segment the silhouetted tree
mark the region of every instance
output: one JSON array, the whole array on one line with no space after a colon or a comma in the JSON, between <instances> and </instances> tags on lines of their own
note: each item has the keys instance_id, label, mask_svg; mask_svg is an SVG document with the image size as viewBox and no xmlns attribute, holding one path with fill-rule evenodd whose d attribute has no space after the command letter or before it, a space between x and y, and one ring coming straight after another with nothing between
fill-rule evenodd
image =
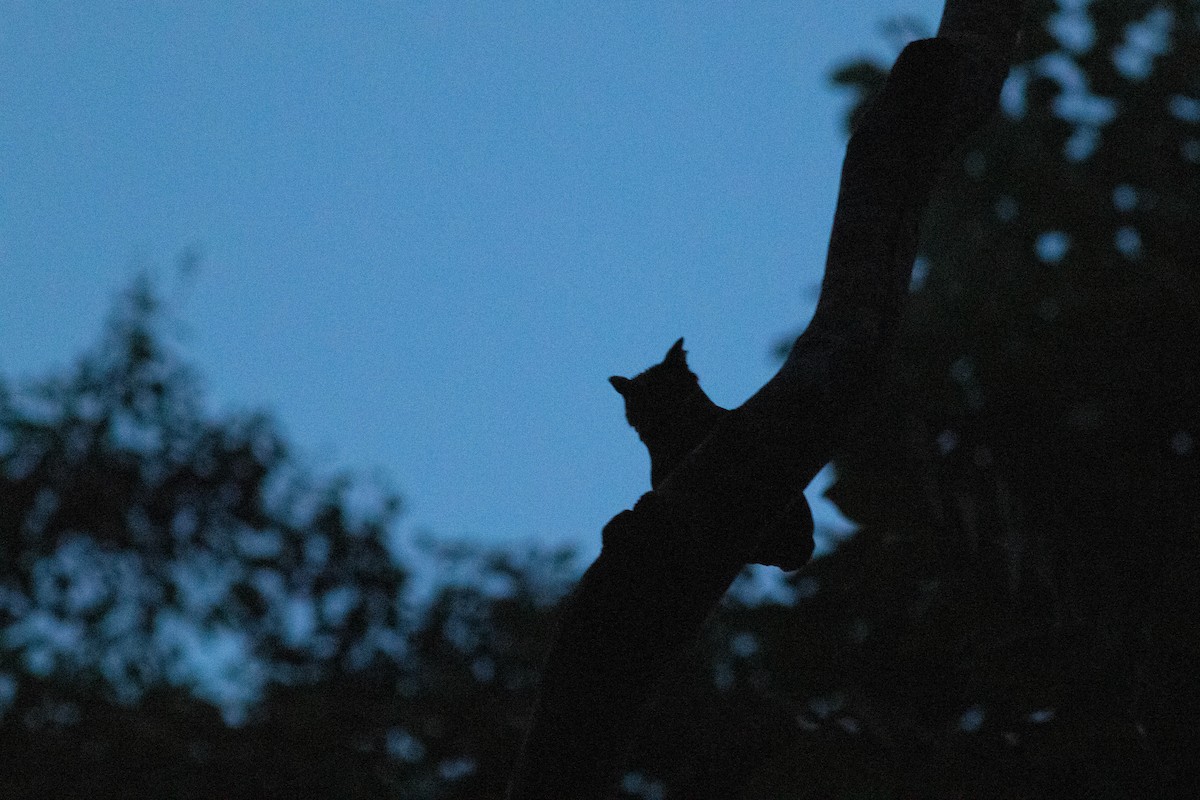
<instances>
[{"instance_id":1,"label":"silhouetted tree","mask_svg":"<svg viewBox=\"0 0 1200 800\"><path fill-rule=\"evenodd\" d=\"M207 751L211 732L239 719L274 692L363 673L402 652L400 595L405 575L387 551L385 535L400 501L384 488L352 483L348 476L316 481L297 465L270 419L258 413L211 420L204 412L196 379L169 345L153 286L143 278L127 293L111 319L104 342L65 373L0 394L0 657L6 685L4 743L7 796L51 796L35 788L65 779L60 764L71 763L82 778L98 775L92 762L122 756L142 769L147 788L170 774ZM84 750L67 759L52 745L64 731Z\"/></svg>"},{"instance_id":2,"label":"silhouetted tree","mask_svg":"<svg viewBox=\"0 0 1200 800\"><path fill-rule=\"evenodd\" d=\"M819 685L898 768L890 784L916 797L1191 796L1200 696L1200 590L1197 366L1200 362L1196 219L1200 211L1196 105L1200 26L1192 3L1100 3L1066 12L1047 2L1033 8L1002 116L958 156L931 200L905 326L893 401L836 460L839 478L829 495L862 526L853 539L798 579L818 587L793 620L807 656L793 665L797 693ZM860 61L839 71L837 79L869 98L883 84L884 67ZM822 625L841 637L811 636Z\"/></svg>"},{"instance_id":3,"label":"silhouetted tree","mask_svg":"<svg viewBox=\"0 0 1200 800\"><path fill-rule=\"evenodd\" d=\"M721 418L711 435L658 486L605 526L602 550L564 607L561 626L543 673L540 698L511 786L512 800L607 797L617 777L633 724L661 680L673 681L679 670L671 668L693 645L712 610L762 542L762 533L831 456L862 428L887 383L916 248L917 226L942 163L994 110L1021 24L1022 1L949 0L937 38L912 43L902 52L879 96L862 116L848 146L822 290L813 320L791 349L779 373L743 405Z\"/></svg>"},{"instance_id":4,"label":"silhouetted tree","mask_svg":"<svg viewBox=\"0 0 1200 800\"><path fill-rule=\"evenodd\" d=\"M0 386L0 753L0 795L6 798L81 797L257 798L287 796L446 798L499 796L533 683L535 656L543 647L548 607L560 594L568 554L453 552L444 546L432 554L437 564L469 570L476 582L443 585L422 614L404 605L406 574L388 547L400 499L385 486L343 474L319 479L301 464L267 415L251 413L215 418L205 412L198 380L174 350L159 295L144 278L121 298L100 345L59 374L15 388Z\"/></svg>"}]
</instances>

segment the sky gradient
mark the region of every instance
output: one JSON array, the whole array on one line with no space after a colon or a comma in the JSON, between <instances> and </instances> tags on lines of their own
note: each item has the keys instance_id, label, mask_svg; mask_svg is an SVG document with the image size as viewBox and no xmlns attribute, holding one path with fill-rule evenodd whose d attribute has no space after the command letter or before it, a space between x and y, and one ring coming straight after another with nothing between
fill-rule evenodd
<instances>
[{"instance_id":1,"label":"sky gradient","mask_svg":"<svg viewBox=\"0 0 1200 800\"><path fill-rule=\"evenodd\" d=\"M659 359L680 335L705 389L721 405L737 406L772 375L771 345L807 321L816 299L845 140L840 117L848 102L828 85L830 68L858 54L895 55L878 24L905 13L934 28L941 3L911 2L631 4L621 3L211 3L3 2L0 23L0 369L7 379L44 374L94 343L113 298L141 268L160 272L183 322L182 349L204 377L212 411L267 408L314 466L386 472L407 501L400 532L574 544L594 554L602 524L649 488L648 459L606 377L634 374ZM201 254L199 271L184 286L171 278L173 262L189 248ZM830 510L816 502L819 523Z\"/></svg>"}]
</instances>

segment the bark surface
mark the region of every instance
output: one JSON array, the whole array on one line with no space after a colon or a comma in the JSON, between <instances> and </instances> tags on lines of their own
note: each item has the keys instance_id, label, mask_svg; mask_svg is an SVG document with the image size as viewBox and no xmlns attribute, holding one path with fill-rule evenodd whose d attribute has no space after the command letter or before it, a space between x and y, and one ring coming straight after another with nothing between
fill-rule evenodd
<instances>
[{"instance_id":1,"label":"bark surface","mask_svg":"<svg viewBox=\"0 0 1200 800\"><path fill-rule=\"evenodd\" d=\"M776 375L742 406L727 415L715 431L657 488L604 526L602 551L562 606L558 633L543 671L540 697L509 790L509 800L578 800L611 797L632 726L653 692L672 679L675 666L696 641L703 624L758 545L757 535L861 426L887 383L917 245L918 223L942 165L953 150L994 113L1019 31L1023 0L948 0L937 38L911 42L897 59L882 93L854 131L847 148L817 313Z\"/></svg>"}]
</instances>

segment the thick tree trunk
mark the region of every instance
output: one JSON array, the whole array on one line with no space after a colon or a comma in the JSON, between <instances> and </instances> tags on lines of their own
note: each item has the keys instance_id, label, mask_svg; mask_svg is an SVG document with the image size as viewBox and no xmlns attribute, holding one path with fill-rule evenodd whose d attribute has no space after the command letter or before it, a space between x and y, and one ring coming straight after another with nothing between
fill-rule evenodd
<instances>
[{"instance_id":1,"label":"thick tree trunk","mask_svg":"<svg viewBox=\"0 0 1200 800\"><path fill-rule=\"evenodd\" d=\"M884 381L895 345L917 243L917 225L939 170L948 155L993 113L1018 33L1023 0L948 0L937 38L913 42L900 55L882 93L853 134L848 145L821 294L815 316L778 373L720 425L656 491L644 495L632 510L619 513L604 529L602 551L563 606L558 636L543 671L541 694L510 788L510 800L579 800L611 796L631 727L653 691L673 676L672 666L695 643L702 625L757 546L756 537L860 426Z\"/></svg>"}]
</instances>

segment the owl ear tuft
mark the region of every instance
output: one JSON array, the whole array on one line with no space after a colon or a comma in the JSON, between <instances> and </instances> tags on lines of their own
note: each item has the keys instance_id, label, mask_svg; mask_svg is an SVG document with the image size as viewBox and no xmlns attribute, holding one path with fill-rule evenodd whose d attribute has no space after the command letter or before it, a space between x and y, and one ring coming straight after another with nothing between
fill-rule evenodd
<instances>
[{"instance_id":1,"label":"owl ear tuft","mask_svg":"<svg viewBox=\"0 0 1200 800\"><path fill-rule=\"evenodd\" d=\"M684 339L681 336L672 346L664 359L664 363L686 365L686 352L683 348Z\"/></svg>"},{"instance_id":2,"label":"owl ear tuft","mask_svg":"<svg viewBox=\"0 0 1200 800\"><path fill-rule=\"evenodd\" d=\"M608 378L608 380L616 391L623 396L625 396L629 386L632 382L631 379L615 375Z\"/></svg>"}]
</instances>

